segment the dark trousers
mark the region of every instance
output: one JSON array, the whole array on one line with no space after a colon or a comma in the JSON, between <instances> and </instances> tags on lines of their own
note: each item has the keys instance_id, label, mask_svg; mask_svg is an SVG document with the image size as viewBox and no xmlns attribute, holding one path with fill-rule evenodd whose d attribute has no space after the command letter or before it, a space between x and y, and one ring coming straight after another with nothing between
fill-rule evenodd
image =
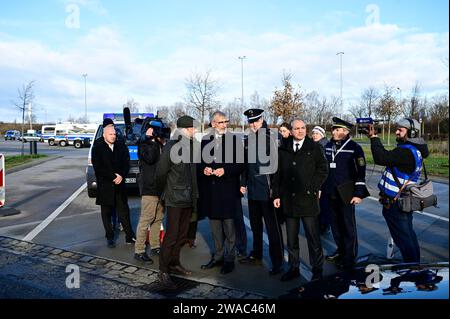
<instances>
[{"instance_id":1,"label":"dark trousers","mask_svg":"<svg viewBox=\"0 0 450 319\"><path fill-rule=\"evenodd\" d=\"M184 244L187 237L192 211L192 208L187 208L167 207L166 222L166 230L160 253L159 267L160 271L167 273L170 266L175 266L180 264L180 254L181 248Z\"/></svg>"},{"instance_id":2,"label":"dark trousers","mask_svg":"<svg viewBox=\"0 0 450 319\"><path fill-rule=\"evenodd\" d=\"M289 264L290 268L298 268L300 263L299 246L299 240L298 236L300 227L300 218L302 221L308 246L310 264L312 268L313 272L322 271L324 259L320 236L320 229L318 216L312 216L310 217L304 217L298 218L286 217L287 244L289 255Z\"/></svg>"},{"instance_id":3,"label":"dark trousers","mask_svg":"<svg viewBox=\"0 0 450 319\"><path fill-rule=\"evenodd\" d=\"M355 211L354 205L346 205L338 198L327 197L329 198L329 204L331 215L331 226L334 239L339 253L342 257L342 264L344 268L348 269L353 267L358 253L357 230L356 226Z\"/></svg>"},{"instance_id":4,"label":"dark trousers","mask_svg":"<svg viewBox=\"0 0 450 319\"><path fill-rule=\"evenodd\" d=\"M124 195L120 190L115 190L115 206L101 205L101 212L102 220L105 231L105 237L109 240L114 240L114 231L112 223L112 216L115 209L118 216L119 220L123 227L126 235L126 240L129 241L135 236L134 232L133 232L130 220L130 213L127 201L124 199Z\"/></svg>"},{"instance_id":5,"label":"dark trousers","mask_svg":"<svg viewBox=\"0 0 450 319\"><path fill-rule=\"evenodd\" d=\"M236 238L236 248L241 255L246 255L247 253L247 240L246 227L244 222L242 206L241 200L240 198L236 201L238 201L237 206L237 211L235 216L234 219Z\"/></svg>"},{"instance_id":6,"label":"dark trousers","mask_svg":"<svg viewBox=\"0 0 450 319\"><path fill-rule=\"evenodd\" d=\"M198 225L198 221L191 221L189 224L188 232L187 235L187 239L191 240L195 240L196 238L197 229Z\"/></svg>"},{"instance_id":7,"label":"dark trousers","mask_svg":"<svg viewBox=\"0 0 450 319\"><path fill-rule=\"evenodd\" d=\"M396 201L389 209L383 208L382 212L395 244L399 247L404 262L420 262L420 247L415 233L413 227L413 213L401 211Z\"/></svg>"},{"instance_id":8,"label":"dark trousers","mask_svg":"<svg viewBox=\"0 0 450 319\"><path fill-rule=\"evenodd\" d=\"M331 224L331 215L329 207L329 201L325 196L321 196L320 201L320 207L319 222L320 226L324 228L328 228Z\"/></svg>"},{"instance_id":9,"label":"dark trousers","mask_svg":"<svg viewBox=\"0 0 450 319\"><path fill-rule=\"evenodd\" d=\"M269 252L273 268L274 267L280 267L283 260L283 244L281 234L281 229L276 217L275 210L270 201L258 201L249 199L248 202L250 222L253 235L253 256L256 258L262 259L263 253L263 219L266 226L266 229L269 241Z\"/></svg>"},{"instance_id":10,"label":"dark trousers","mask_svg":"<svg viewBox=\"0 0 450 319\"><path fill-rule=\"evenodd\" d=\"M227 262L234 262L235 257L236 241L235 227L233 219L210 219L211 230L214 241L215 250L214 257L215 260L223 260Z\"/></svg>"}]
</instances>

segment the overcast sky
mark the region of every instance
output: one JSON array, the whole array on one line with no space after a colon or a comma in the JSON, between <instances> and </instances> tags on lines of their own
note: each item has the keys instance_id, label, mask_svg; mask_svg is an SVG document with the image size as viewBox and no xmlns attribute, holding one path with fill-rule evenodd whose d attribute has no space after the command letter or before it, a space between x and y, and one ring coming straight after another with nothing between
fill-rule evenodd
<instances>
[{"instance_id":1,"label":"overcast sky","mask_svg":"<svg viewBox=\"0 0 450 319\"><path fill-rule=\"evenodd\" d=\"M370 86L382 87L386 85L401 89L400 94L407 96L416 82L420 83L422 94L430 96L448 92L448 75L449 35L448 0L412 0L366 1L358 0L324 1L275 0L235 1L194 0L176 1L166 0L134 1L64 0L30 1L0 1L0 121L21 121L21 113L11 105L17 94L17 89L28 81L35 80L35 102L33 106L39 122L65 120L70 116L79 117L84 115L84 79L82 74L87 73L87 93L88 115L92 122L100 122L103 112L120 112L127 99L134 98L143 107L149 105L169 105L182 100L185 95L185 79L191 74L211 70L213 77L221 83L219 97L223 105L241 96L241 62L237 56L244 56L244 100L248 101L256 90L261 97L270 98L276 88L280 87L283 70L293 74L293 83L300 84L304 92L316 91L324 96L340 96L340 68L338 52L342 52L343 92L344 104L349 105L361 96L362 90Z\"/></svg>"}]
</instances>

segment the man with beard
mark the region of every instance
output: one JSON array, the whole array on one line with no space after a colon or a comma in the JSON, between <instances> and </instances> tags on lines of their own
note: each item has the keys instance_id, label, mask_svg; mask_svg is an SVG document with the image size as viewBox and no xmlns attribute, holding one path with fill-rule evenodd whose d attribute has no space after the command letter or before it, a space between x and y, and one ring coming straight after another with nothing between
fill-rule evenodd
<instances>
[{"instance_id":1,"label":"man with beard","mask_svg":"<svg viewBox=\"0 0 450 319\"><path fill-rule=\"evenodd\" d=\"M242 214L240 203L241 198L240 187L240 176L243 169L243 160L241 164L236 162L237 152L237 140L236 136L227 131L227 127L228 121L225 114L219 111L212 113L211 122L212 130L202 138L202 162L198 165L199 199L199 214L208 217L210 222L211 230L214 241L215 252L209 263L202 265L201 269L209 269L222 264L221 273L226 274L232 272L234 268L235 253L236 247L236 231L235 220L238 214Z\"/></svg>"},{"instance_id":2,"label":"man with beard","mask_svg":"<svg viewBox=\"0 0 450 319\"><path fill-rule=\"evenodd\" d=\"M371 149L375 164L386 166L385 170L378 185L380 192L380 200L383 205L382 212L387 224L394 242L399 248L403 258L404 262L420 262L420 247L415 233L413 227L413 216L412 212L406 212L401 210L395 198L405 183L412 184L419 181L423 162L423 158L428 157L429 153L427 145L424 140L420 137L420 124L414 119L404 118L397 123L396 134L397 147L390 151L386 150L377 136L372 124L369 126L368 133L371 143Z\"/></svg>"}]
</instances>

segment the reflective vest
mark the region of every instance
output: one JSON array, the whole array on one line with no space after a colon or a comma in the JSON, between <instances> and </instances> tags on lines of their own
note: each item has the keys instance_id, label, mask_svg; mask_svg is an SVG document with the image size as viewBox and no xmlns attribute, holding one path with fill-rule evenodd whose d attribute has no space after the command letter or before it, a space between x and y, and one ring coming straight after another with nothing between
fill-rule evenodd
<instances>
[{"instance_id":1,"label":"reflective vest","mask_svg":"<svg viewBox=\"0 0 450 319\"><path fill-rule=\"evenodd\" d=\"M400 184L403 185L409 180L409 184L414 184L419 180L421 172L423 160L422 156L419 150L415 147L409 144L402 144L397 147L409 149L413 154L415 161L415 169L413 173L409 174L399 171L395 166L393 169L396 176ZM400 189L392 173L391 168L386 167L384 172L378 185L379 190L380 189L381 193L393 198L397 195Z\"/></svg>"}]
</instances>

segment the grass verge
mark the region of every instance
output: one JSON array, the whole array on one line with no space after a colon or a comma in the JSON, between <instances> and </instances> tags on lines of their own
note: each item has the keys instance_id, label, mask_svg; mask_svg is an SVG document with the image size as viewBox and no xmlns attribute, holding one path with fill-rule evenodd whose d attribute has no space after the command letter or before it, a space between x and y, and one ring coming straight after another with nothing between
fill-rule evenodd
<instances>
[{"instance_id":1,"label":"grass verge","mask_svg":"<svg viewBox=\"0 0 450 319\"><path fill-rule=\"evenodd\" d=\"M5 164L6 170L7 170L13 167L27 163L39 158L44 158L48 156L44 154L37 154L35 155L28 155L20 156L22 155L14 156L5 156Z\"/></svg>"}]
</instances>

